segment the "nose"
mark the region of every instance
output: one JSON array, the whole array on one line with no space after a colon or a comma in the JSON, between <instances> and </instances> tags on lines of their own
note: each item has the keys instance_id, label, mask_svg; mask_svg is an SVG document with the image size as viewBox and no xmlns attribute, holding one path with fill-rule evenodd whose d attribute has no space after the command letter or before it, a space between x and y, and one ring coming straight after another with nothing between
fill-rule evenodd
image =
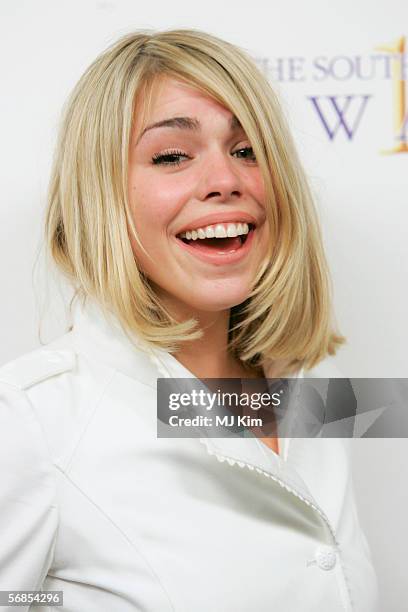
<instances>
[{"instance_id":1,"label":"nose","mask_svg":"<svg viewBox=\"0 0 408 612\"><path fill-rule=\"evenodd\" d=\"M210 153L205 161L203 159L199 183L197 188L198 192L198 196L201 201L220 201L218 202L230 201L232 196L236 198L242 195L242 182L238 168L234 167L235 160L231 158L229 153L217 151Z\"/></svg>"}]
</instances>

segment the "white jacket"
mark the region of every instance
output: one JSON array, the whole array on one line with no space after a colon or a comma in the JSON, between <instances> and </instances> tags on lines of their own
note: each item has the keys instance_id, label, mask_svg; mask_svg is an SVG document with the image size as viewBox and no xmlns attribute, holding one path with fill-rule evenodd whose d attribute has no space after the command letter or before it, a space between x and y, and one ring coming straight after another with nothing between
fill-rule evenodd
<instances>
[{"instance_id":1,"label":"white jacket","mask_svg":"<svg viewBox=\"0 0 408 612\"><path fill-rule=\"evenodd\" d=\"M0 368L0 590L63 590L64 604L56 610L75 612L373 612L378 610L376 579L365 538L359 525L352 489L348 442L340 439L303 439L281 440L282 453L278 455L256 438L158 439L156 435L156 382L158 377L194 377L166 351L154 350L149 356L142 347L134 349L115 321L107 321L95 306L76 309L73 330L43 348L37 349ZM44 611L49 608L31 606L30 610Z\"/></svg>"}]
</instances>

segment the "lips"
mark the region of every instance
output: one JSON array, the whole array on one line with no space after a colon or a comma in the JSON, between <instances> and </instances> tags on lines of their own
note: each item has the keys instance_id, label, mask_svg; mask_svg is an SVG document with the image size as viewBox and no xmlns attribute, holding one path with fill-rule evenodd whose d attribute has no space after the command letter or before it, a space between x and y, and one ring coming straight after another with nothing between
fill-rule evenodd
<instances>
[{"instance_id":1,"label":"lips","mask_svg":"<svg viewBox=\"0 0 408 612\"><path fill-rule=\"evenodd\" d=\"M249 233L242 236L223 238L200 239L187 241L188 240L176 237L177 244L187 252L204 262L220 266L238 262L244 258L250 251L256 229L252 225Z\"/></svg>"}]
</instances>

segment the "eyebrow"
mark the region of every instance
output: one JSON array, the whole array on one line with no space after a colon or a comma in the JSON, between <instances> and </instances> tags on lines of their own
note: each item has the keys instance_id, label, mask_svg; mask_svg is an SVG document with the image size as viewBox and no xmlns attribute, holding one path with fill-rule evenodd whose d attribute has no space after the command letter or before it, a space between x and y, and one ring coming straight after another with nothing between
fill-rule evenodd
<instances>
[{"instance_id":1,"label":"eyebrow","mask_svg":"<svg viewBox=\"0 0 408 612\"><path fill-rule=\"evenodd\" d=\"M194 117L174 117L172 118L164 119L145 127L138 139L136 145L140 141L144 134L152 129L165 127L170 128L178 128L184 130L191 130L197 132L201 130L201 125L198 119ZM231 131L235 131L242 128L242 125L234 114L230 119L229 123Z\"/></svg>"}]
</instances>

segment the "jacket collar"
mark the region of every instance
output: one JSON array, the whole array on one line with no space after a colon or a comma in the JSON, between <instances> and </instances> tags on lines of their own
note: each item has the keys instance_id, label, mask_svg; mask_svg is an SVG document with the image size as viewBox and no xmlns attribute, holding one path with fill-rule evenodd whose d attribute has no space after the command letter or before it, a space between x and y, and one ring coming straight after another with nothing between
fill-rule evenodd
<instances>
[{"instance_id":1,"label":"jacket collar","mask_svg":"<svg viewBox=\"0 0 408 612\"><path fill-rule=\"evenodd\" d=\"M94 302L87 301L86 305L75 304L73 314L72 341L74 349L79 353L92 360L113 368L155 389L157 385L157 378L191 378L197 380L195 376L188 370L170 353L150 346L140 338L130 340L115 317L104 314L99 306ZM205 446L209 454L214 456L220 461L225 461L233 465L258 471L276 480L312 505L315 503L307 487L299 475L286 460L289 443L300 441L287 438L279 438L280 456L275 453L249 432L248 438L221 438L205 437L200 440ZM303 376L303 370L298 376Z\"/></svg>"},{"instance_id":2,"label":"jacket collar","mask_svg":"<svg viewBox=\"0 0 408 612\"><path fill-rule=\"evenodd\" d=\"M99 305L88 299L85 305L77 302L73 310L72 339L75 350L86 357L113 368L156 389L157 376L170 376L170 372L166 372L164 364L166 352L152 347L141 338L134 336L131 340L124 331L119 322L113 315L103 312ZM187 371L179 376L188 376ZM164 370L158 375L159 368Z\"/></svg>"}]
</instances>

